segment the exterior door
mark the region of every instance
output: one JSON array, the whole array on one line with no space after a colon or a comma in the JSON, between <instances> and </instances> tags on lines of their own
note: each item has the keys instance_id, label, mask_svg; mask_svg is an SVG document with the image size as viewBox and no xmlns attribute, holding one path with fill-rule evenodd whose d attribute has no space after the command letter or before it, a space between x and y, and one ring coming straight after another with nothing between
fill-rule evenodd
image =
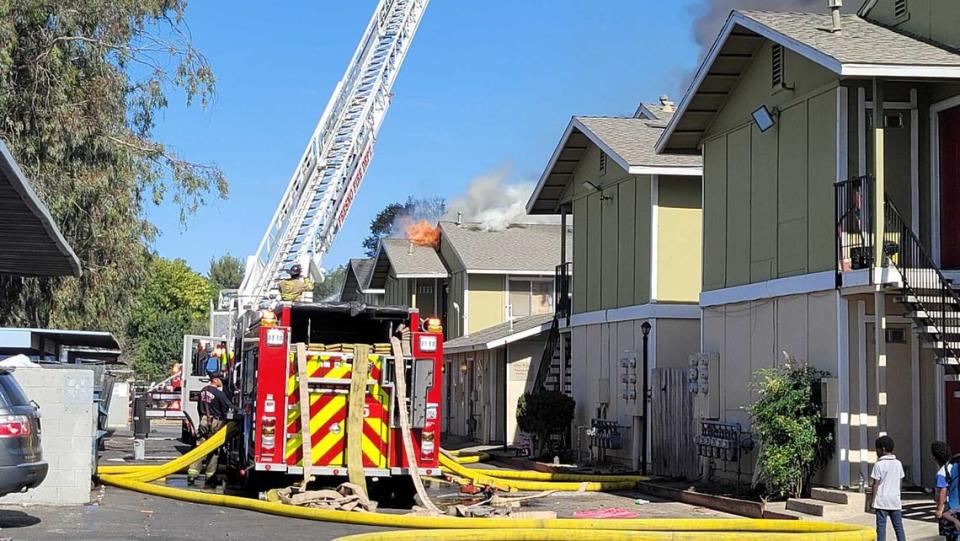
<instances>
[{"instance_id":1,"label":"exterior door","mask_svg":"<svg viewBox=\"0 0 960 541\"><path fill-rule=\"evenodd\" d=\"M946 438L949 445L955 452L960 451L960 382L956 381L947 381L945 384L945 400Z\"/></svg>"},{"instance_id":2,"label":"exterior door","mask_svg":"<svg viewBox=\"0 0 960 541\"><path fill-rule=\"evenodd\" d=\"M939 137L940 225L940 263L942 268L953 269L960 269L960 213L956 212L960 205L960 106L939 113Z\"/></svg>"}]
</instances>

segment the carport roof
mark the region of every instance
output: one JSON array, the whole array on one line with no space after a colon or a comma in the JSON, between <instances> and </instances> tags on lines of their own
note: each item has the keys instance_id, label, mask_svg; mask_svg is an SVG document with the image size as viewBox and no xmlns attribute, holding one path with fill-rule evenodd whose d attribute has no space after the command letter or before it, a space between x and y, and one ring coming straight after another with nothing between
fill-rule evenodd
<instances>
[{"instance_id":1,"label":"carport roof","mask_svg":"<svg viewBox=\"0 0 960 541\"><path fill-rule=\"evenodd\" d=\"M763 39L773 41L842 77L931 78L960 79L960 56L953 51L903 32L880 25L858 15L841 14L841 31L833 33L830 14L811 13L755 11L733 11L704 60L679 107L656 146L658 152L698 154L700 141L753 57Z\"/></svg>"},{"instance_id":2,"label":"carport roof","mask_svg":"<svg viewBox=\"0 0 960 541\"><path fill-rule=\"evenodd\" d=\"M512 323L508 322L496 325L471 334L450 340L444 343L444 353L450 354L495 349L516 341L535 336L549 330L554 314L548 313L514 319Z\"/></svg>"},{"instance_id":3,"label":"carport roof","mask_svg":"<svg viewBox=\"0 0 960 541\"><path fill-rule=\"evenodd\" d=\"M100 331L70 330L54 329L5 327L0 329L0 349L32 349L35 337L52 340L62 347L74 347L97 348L107 350L119 350L120 346L114 335L110 332Z\"/></svg>"},{"instance_id":4,"label":"carport roof","mask_svg":"<svg viewBox=\"0 0 960 541\"><path fill-rule=\"evenodd\" d=\"M51 217L47 209L38 198L4 143L0 140L0 273L30 276L48 276L79 275L81 271L79 260Z\"/></svg>"}]
</instances>

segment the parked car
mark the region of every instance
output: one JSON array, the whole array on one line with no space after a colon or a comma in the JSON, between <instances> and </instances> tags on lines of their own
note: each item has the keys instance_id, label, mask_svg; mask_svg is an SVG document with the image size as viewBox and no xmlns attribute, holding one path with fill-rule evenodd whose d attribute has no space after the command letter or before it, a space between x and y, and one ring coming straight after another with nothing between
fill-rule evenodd
<instances>
[{"instance_id":1,"label":"parked car","mask_svg":"<svg viewBox=\"0 0 960 541\"><path fill-rule=\"evenodd\" d=\"M22 388L9 371L0 370L0 496L16 492L20 492L37 487L47 477L48 465L43 459L40 438L40 414L35 403L28 398Z\"/></svg>"}]
</instances>

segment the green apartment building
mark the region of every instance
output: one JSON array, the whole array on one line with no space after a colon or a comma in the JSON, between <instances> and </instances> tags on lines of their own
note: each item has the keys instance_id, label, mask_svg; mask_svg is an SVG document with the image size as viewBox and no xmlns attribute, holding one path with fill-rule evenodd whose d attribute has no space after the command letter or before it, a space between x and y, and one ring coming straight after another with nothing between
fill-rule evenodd
<instances>
[{"instance_id":1,"label":"green apartment building","mask_svg":"<svg viewBox=\"0 0 960 541\"><path fill-rule=\"evenodd\" d=\"M756 369L780 362L784 352L832 374L824 386L826 414L835 419L836 454L816 481L827 486L848 487L867 477L875 437L885 432L894 438L908 478L915 485L932 487L934 467L928 456L929 443L944 438L960 450L960 388L955 373L960 342L960 302L948 280L960 277L960 57L960 3L952 0L870 0L855 14L841 15L836 25L829 14L733 11L656 147L662 153L703 156L703 195L702 352L709 364L709 391L697 394L698 416L750 425L745 407L756 399L749 384ZM718 463L714 467L729 470L734 465Z\"/></svg>"}]
</instances>

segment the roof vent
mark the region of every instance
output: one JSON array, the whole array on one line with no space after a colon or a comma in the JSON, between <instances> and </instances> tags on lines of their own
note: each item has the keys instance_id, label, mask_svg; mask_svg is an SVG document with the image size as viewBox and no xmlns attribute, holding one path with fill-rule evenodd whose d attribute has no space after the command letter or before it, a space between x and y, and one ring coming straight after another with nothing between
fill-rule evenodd
<instances>
[{"instance_id":1,"label":"roof vent","mask_svg":"<svg viewBox=\"0 0 960 541\"><path fill-rule=\"evenodd\" d=\"M779 44L775 44L772 46L771 67L771 79L772 85L775 89L784 88L783 65L783 46Z\"/></svg>"},{"instance_id":2,"label":"roof vent","mask_svg":"<svg viewBox=\"0 0 960 541\"><path fill-rule=\"evenodd\" d=\"M659 99L663 112L671 113L675 111L675 105L673 101L671 101L667 95L660 95Z\"/></svg>"},{"instance_id":3,"label":"roof vent","mask_svg":"<svg viewBox=\"0 0 960 541\"><path fill-rule=\"evenodd\" d=\"M896 19L900 19L905 17L908 13L907 4L907 0L895 0L894 5L894 15Z\"/></svg>"},{"instance_id":4,"label":"roof vent","mask_svg":"<svg viewBox=\"0 0 960 541\"><path fill-rule=\"evenodd\" d=\"M839 32L842 30L841 25L841 21L840 12L843 3L842 0L828 0L828 7L831 11L832 23L832 32Z\"/></svg>"},{"instance_id":5,"label":"roof vent","mask_svg":"<svg viewBox=\"0 0 960 541\"><path fill-rule=\"evenodd\" d=\"M457 214L456 225L462 225L462 221L463 215L462 211L458 211Z\"/></svg>"}]
</instances>

